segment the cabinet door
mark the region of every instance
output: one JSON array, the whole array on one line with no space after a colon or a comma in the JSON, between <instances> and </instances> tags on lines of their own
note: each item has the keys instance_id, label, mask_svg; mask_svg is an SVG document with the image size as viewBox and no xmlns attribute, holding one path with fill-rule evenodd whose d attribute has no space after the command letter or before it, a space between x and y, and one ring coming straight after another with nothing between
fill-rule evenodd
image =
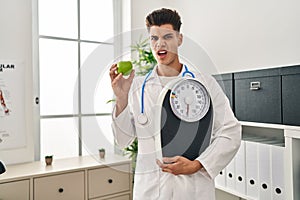
<instances>
[{"instance_id":1,"label":"cabinet door","mask_svg":"<svg viewBox=\"0 0 300 200\"><path fill-rule=\"evenodd\" d=\"M217 81L220 86L223 90L225 94L229 100L230 102L231 108L233 108L233 96L232 89L233 85L231 80L228 80L220 81L219 80Z\"/></svg>"},{"instance_id":2,"label":"cabinet door","mask_svg":"<svg viewBox=\"0 0 300 200\"><path fill-rule=\"evenodd\" d=\"M125 195L117 197L115 197L108 200L129 200L129 195Z\"/></svg>"},{"instance_id":3,"label":"cabinet door","mask_svg":"<svg viewBox=\"0 0 300 200\"><path fill-rule=\"evenodd\" d=\"M282 95L283 115L283 124L300 126L300 94L299 90L300 86L300 74L294 74L292 75L288 75L282 76Z\"/></svg>"},{"instance_id":4,"label":"cabinet door","mask_svg":"<svg viewBox=\"0 0 300 200\"><path fill-rule=\"evenodd\" d=\"M34 179L34 199L37 200L83 200L84 198L84 172L72 172L74 173L69 173L57 175L48 176Z\"/></svg>"},{"instance_id":5,"label":"cabinet door","mask_svg":"<svg viewBox=\"0 0 300 200\"><path fill-rule=\"evenodd\" d=\"M128 164L124 164L124 165L108 167L90 170L88 172L88 194L89 198L102 197L100 196L108 195L120 192L129 191L130 187L130 168Z\"/></svg>"},{"instance_id":6,"label":"cabinet door","mask_svg":"<svg viewBox=\"0 0 300 200\"><path fill-rule=\"evenodd\" d=\"M271 77L265 77L251 78L241 79L235 80L235 113L238 119L243 121L247 121L269 123L275 123L279 124L282 122L281 117L281 81L280 76L275 76ZM260 83L260 87L254 88ZM254 86L251 89L251 85Z\"/></svg>"},{"instance_id":7,"label":"cabinet door","mask_svg":"<svg viewBox=\"0 0 300 200\"><path fill-rule=\"evenodd\" d=\"M231 74L224 74L214 75L214 77L218 83L229 100L230 102L231 108L234 109L233 94L233 74L229 73Z\"/></svg>"},{"instance_id":8,"label":"cabinet door","mask_svg":"<svg viewBox=\"0 0 300 200\"><path fill-rule=\"evenodd\" d=\"M30 197L29 192L30 191L29 186L29 180L24 180L22 181L18 181L5 183L1 183L0 186L0 199L7 200L29 200Z\"/></svg>"},{"instance_id":9,"label":"cabinet door","mask_svg":"<svg viewBox=\"0 0 300 200\"><path fill-rule=\"evenodd\" d=\"M126 195L124 195L116 197L107 198L103 199L104 198L97 198L92 200L130 200L130 195L128 194Z\"/></svg>"}]
</instances>

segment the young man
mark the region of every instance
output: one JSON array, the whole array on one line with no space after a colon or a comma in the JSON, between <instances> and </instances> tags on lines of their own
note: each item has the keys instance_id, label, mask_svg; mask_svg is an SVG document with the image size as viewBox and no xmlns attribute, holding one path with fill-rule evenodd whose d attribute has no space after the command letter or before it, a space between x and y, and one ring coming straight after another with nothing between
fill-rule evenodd
<instances>
[{"instance_id":1,"label":"young man","mask_svg":"<svg viewBox=\"0 0 300 200\"><path fill-rule=\"evenodd\" d=\"M177 12L172 10L163 8L152 12L146 17L146 23L150 38L150 46L158 64L147 77L134 77L134 71L131 72L129 78L125 79L122 75L117 73L117 68L116 64L112 65L110 69L111 84L116 97L116 104L113 113L113 122L112 126L116 142L122 147L129 145L136 137L138 140L138 154L135 174L133 195L135 200L151 200L158 199L165 200L170 199L174 200L191 199L211 200L215 199L214 179L218 174L230 161L238 150L240 143L241 131L241 127L232 112L228 100L217 83L211 76L195 73L195 78L205 86L209 93L213 110L213 121L209 144L207 148L195 159L191 160L181 155L166 157L160 160L157 156L160 152L155 139L160 132L155 125L156 107L155 109L157 99L164 86L171 80L182 76L185 67L180 63L178 53L178 48L182 43L183 37L180 32L181 20ZM141 102L141 96L143 96L143 102Z\"/></svg>"}]
</instances>

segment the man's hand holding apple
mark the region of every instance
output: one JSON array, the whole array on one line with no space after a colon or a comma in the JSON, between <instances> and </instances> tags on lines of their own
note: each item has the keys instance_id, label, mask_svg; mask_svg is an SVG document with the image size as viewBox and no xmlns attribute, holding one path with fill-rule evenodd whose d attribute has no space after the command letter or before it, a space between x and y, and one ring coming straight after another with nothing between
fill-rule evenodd
<instances>
[{"instance_id":1,"label":"man's hand holding apple","mask_svg":"<svg viewBox=\"0 0 300 200\"><path fill-rule=\"evenodd\" d=\"M117 64L113 64L110 69L110 75L112 88L116 97L116 116L118 116L126 107L128 103L128 95L134 76L134 70L132 70L132 65L130 61L121 61ZM129 75L129 77L124 79L123 75L125 76Z\"/></svg>"}]
</instances>

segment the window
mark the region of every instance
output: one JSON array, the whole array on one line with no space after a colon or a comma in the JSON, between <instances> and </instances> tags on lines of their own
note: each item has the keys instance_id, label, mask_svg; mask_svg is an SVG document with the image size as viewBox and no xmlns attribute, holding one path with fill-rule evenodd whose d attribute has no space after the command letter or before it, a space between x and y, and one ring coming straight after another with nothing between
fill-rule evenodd
<instances>
[{"instance_id":1,"label":"window","mask_svg":"<svg viewBox=\"0 0 300 200\"><path fill-rule=\"evenodd\" d=\"M96 154L98 148L103 147L108 151L113 151L113 140L110 126L111 120L110 114L112 105L105 102L113 98L111 87L105 87L110 85L108 73L108 63L113 61L114 55L114 44L112 40L115 26L117 20L114 15L115 4L118 1L110 0L40 0L38 2L39 38L39 73L40 95L40 156L41 160L45 155L51 154L58 158L70 157L79 155ZM100 59L105 58L103 63L99 62L99 66L100 70L95 73L85 69L85 63L96 50ZM92 88L90 81L95 80Z\"/></svg>"}]
</instances>

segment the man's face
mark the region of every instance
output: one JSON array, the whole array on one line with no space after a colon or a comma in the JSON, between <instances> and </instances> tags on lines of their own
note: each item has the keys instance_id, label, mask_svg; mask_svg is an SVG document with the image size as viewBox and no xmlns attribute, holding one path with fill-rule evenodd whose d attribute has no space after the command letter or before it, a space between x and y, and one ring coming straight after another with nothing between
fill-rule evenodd
<instances>
[{"instance_id":1,"label":"man's face","mask_svg":"<svg viewBox=\"0 0 300 200\"><path fill-rule=\"evenodd\" d=\"M173 29L173 26L170 24L163 24L165 25L157 26L151 26L149 31L150 39L150 44L152 51L152 52L156 59L159 65L160 64L167 65L171 65L175 62L173 61L178 61L178 46L180 46L182 42L182 35Z\"/></svg>"}]
</instances>

